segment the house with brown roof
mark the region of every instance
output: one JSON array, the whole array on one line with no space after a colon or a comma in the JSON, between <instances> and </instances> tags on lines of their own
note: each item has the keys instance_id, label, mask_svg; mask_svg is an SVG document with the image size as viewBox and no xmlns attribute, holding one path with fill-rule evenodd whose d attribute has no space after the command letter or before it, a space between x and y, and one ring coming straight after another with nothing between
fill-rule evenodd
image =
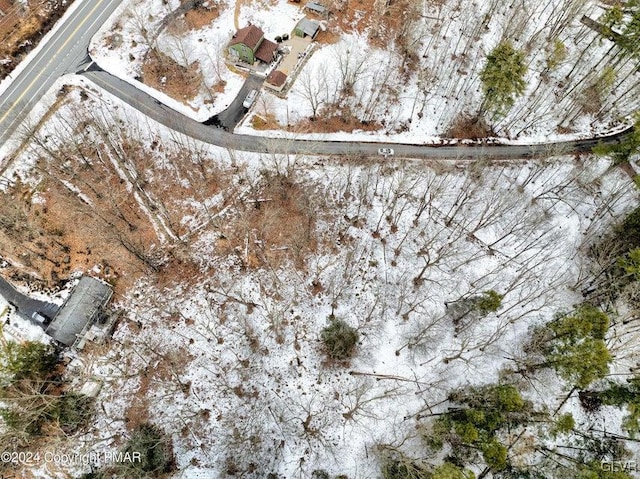
<instances>
[{"instance_id":1,"label":"house with brown roof","mask_svg":"<svg viewBox=\"0 0 640 479\"><path fill-rule=\"evenodd\" d=\"M265 39L263 31L259 27L250 24L246 27L239 29L233 36L228 46L228 51L232 60L237 61L242 61L249 64L253 64L257 60L267 63L272 62L276 57L278 45L275 43Z\"/></svg>"},{"instance_id":2,"label":"house with brown roof","mask_svg":"<svg viewBox=\"0 0 640 479\"><path fill-rule=\"evenodd\" d=\"M287 79L287 75L283 72L279 70L273 70L267 77L265 83L266 87L279 92L283 90Z\"/></svg>"}]
</instances>

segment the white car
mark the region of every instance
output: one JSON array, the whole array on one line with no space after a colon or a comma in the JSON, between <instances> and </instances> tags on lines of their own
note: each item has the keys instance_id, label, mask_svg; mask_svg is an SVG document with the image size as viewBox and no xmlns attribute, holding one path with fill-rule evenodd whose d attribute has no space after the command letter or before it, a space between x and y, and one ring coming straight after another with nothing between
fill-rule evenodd
<instances>
[{"instance_id":1,"label":"white car","mask_svg":"<svg viewBox=\"0 0 640 479\"><path fill-rule=\"evenodd\" d=\"M38 322L39 323L44 324L48 322L48 318L37 312L34 312L32 315L32 319Z\"/></svg>"},{"instance_id":2,"label":"white car","mask_svg":"<svg viewBox=\"0 0 640 479\"><path fill-rule=\"evenodd\" d=\"M257 96L258 92L256 89L252 89L245 99L243 103L243 107L247 109L251 107L255 100Z\"/></svg>"},{"instance_id":3,"label":"white car","mask_svg":"<svg viewBox=\"0 0 640 479\"><path fill-rule=\"evenodd\" d=\"M379 148L378 150L378 154L387 157L385 156L390 156L394 155L394 150L391 148Z\"/></svg>"}]
</instances>

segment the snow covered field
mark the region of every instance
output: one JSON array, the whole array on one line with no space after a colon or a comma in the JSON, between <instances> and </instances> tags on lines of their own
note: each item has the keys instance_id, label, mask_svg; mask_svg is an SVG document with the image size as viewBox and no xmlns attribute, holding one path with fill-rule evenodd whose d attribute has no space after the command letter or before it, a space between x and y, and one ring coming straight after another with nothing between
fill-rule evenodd
<instances>
[{"instance_id":1,"label":"snow covered field","mask_svg":"<svg viewBox=\"0 0 640 479\"><path fill-rule=\"evenodd\" d=\"M272 471L288 478L307 478L315 468L354 478L378 477L380 450L396 446L411 451L419 446L412 437L420 412L443 401L454 387L495 383L504 368L513 368L532 327L549 321L557 312L569 310L583 299L578 285L589 272L585 247L637 202L637 193L630 179L603 159L559 157L545 162L520 162L509 165L479 162L460 168L454 163L396 162L355 162L316 158L233 154L214 147L200 146L208 151L208 161L227 176L226 185L201 213L184 218L191 230L189 253L198 274L157 285L152 278L140 281L117 304L127 313L108 351L86 352L68 371L80 386L87 377L104 381L94 429L77 439L95 450L113 447L114 440L139 421L150 420L172 435L180 478L223 477L242 470L252 478ZM284 191L297 191L296 215L286 218L296 226L311 224L310 237L300 244L265 243L263 234L276 216L275 228L283 228L277 209L269 209L275 198L258 187L262 184L273 184L274 178L285 178ZM326 360L319 337L332 316L356 327L361 337L354 358L346 365ZM455 324L447 306L490 290L505 295L500 309L479 320ZM174 142L179 138L106 96L100 104L126 120L145 142ZM568 387L551 374L542 374L534 387L525 389L526 396L552 411L559 406ZM260 231L245 225L253 201L262 202L266 211ZM155 169L144 173L150 183L177 160L159 152ZM592 424L595 418L582 415L576 401L570 400L559 412L573 411L577 421ZM222 239L246 234L246 246L229 250ZM604 413L607 430L616 430L620 414ZM255 185L238 196L237 185ZM236 202L223 200L233 189ZM195 199L183 198L179 202L200 204ZM627 350L626 362L638 353Z\"/></svg>"}]
</instances>

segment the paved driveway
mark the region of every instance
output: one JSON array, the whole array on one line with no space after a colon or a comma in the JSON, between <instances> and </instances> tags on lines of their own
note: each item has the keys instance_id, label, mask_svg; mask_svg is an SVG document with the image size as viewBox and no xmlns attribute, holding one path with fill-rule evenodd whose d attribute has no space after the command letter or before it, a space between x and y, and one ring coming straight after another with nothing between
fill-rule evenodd
<instances>
[{"instance_id":1,"label":"paved driveway","mask_svg":"<svg viewBox=\"0 0 640 479\"><path fill-rule=\"evenodd\" d=\"M251 74L246 80L238 94L233 101L227 108L204 123L206 125L212 125L221 127L228 131L233 131L236 126L248 111L242 104L250 91L254 89L260 90L265 79L265 77L259 75Z\"/></svg>"},{"instance_id":2,"label":"paved driveway","mask_svg":"<svg viewBox=\"0 0 640 479\"><path fill-rule=\"evenodd\" d=\"M286 54L281 62L276 68L289 76L296 68L301 60L301 56L306 50L312 42L310 37L303 38L293 35L289 39L281 44L291 48L290 52Z\"/></svg>"},{"instance_id":3,"label":"paved driveway","mask_svg":"<svg viewBox=\"0 0 640 479\"><path fill-rule=\"evenodd\" d=\"M37 325L42 326L40 323L32 319L32 315L37 312L51 319L57 313L59 306L54 304L33 299L19 292L7 281L0 277L0 294L8 302L15 307L19 315Z\"/></svg>"}]
</instances>

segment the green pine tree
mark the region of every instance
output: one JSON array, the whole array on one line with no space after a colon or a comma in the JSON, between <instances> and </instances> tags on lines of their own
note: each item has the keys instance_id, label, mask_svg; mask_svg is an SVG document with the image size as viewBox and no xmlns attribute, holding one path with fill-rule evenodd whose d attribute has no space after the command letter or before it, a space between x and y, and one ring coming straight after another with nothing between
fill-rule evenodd
<instances>
[{"instance_id":1,"label":"green pine tree","mask_svg":"<svg viewBox=\"0 0 640 479\"><path fill-rule=\"evenodd\" d=\"M445 462L434 469L430 479L474 479L475 477L472 471L460 467L449 462Z\"/></svg>"},{"instance_id":2,"label":"green pine tree","mask_svg":"<svg viewBox=\"0 0 640 479\"><path fill-rule=\"evenodd\" d=\"M604 341L605 334L609 326L609 318L605 313L589 304L582 304L571 314L560 316L546 326L552 334L544 350L547 361L541 366L549 366L554 368L562 378L570 382L577 387L583 389L594 381L603 377L608 373L611 356Z\"/></svg>"},{"instance_id":3,"label":"green pine tree","mask_svg":"<svg viewBox=\"0 0 640 479\"><path fill-rule=\"evenodd\" d=\"M631 156L640 151L640 114L636 113L633 127L630 133L617 144L599 144L594 146L592 150L594 154L602 156L611 156L615 164L619 164L628 161Z\"/></svg>"},{"instance_id":4,"label":"green pine tree","mask_svg":"<svg viewBox=\"0 0 640 479\"><path fill-rule=\"evenodd\" d=\"M514 48L510 41L503 41L494 48L487 57L487 62L480 75L485 97L481 107L481 113L488 112L493 116L504 116L513 105L516 97L523 94L526 86L524 78L527 68L524 62L524 53Z\"/></svg>"}]
</instances>

